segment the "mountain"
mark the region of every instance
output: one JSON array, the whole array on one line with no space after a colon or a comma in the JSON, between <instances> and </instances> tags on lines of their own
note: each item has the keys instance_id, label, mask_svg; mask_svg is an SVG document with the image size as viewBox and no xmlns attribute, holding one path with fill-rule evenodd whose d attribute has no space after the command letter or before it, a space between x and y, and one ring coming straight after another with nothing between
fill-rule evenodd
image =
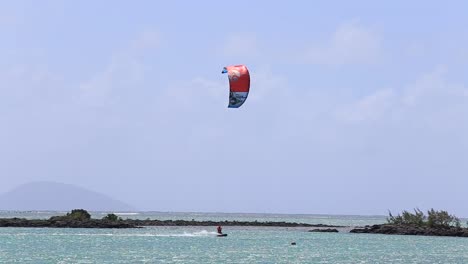
<instances>
[{"instance_id":1,"label":"mountain","mask_svg":"<svg viewBox=\"0 0 468 264\"><path fill-rule=\"evenodd\" d=\"M91 211L135 211L135 208L121 201L112 198L104 194L88 190L79 186L54 182L31 182L17 187L10 191L0 195L0 210L16 210L20 211L39 210L48 210L67 211L80 208Z\"/></svg>"}]
</instances>

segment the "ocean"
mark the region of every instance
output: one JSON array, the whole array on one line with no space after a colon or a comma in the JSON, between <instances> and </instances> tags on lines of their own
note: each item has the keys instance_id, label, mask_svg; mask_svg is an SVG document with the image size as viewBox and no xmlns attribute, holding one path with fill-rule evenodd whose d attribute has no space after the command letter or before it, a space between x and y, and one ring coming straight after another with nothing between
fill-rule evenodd
<instances>
[{"instance_id":1,"label":"ocean","mask_svg":"<svg viewBox=\"0 0 468 264\"><path fill-rule=\"evenodd\" d=\"M216 237L216 227L152 227L137 229L69 229L47 228L0 228L0 263L227 263L397 263L468 263L468 238L434 237L364 234L352 234L347 232L350 228L342 228L339 233L317 233L307 232L310 228L256 227L233 227L227 226L222 229L228 237ZM352 226L385 223L385 216L294 215L274 214L181 213L147 212L143 213L121 213L122 218L157 219L212 220L279 221ZM0 212L0 217L46 218L66 212ZM99 219L107 213L94 212L92 216Z\"/></svg>"}]
</instances>

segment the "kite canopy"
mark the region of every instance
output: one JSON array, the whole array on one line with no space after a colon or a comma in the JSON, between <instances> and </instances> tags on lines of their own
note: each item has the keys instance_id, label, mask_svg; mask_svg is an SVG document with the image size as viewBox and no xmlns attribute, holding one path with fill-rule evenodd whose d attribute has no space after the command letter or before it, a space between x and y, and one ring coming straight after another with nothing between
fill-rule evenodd
<instances>
[{"instance_id":1,"label":"kite canopy","mask_svg":"<svg viewBox=\"0 0 468 264\"><path fill-rule=\"evenodd\" d=\"M248 96L250 88L250 75L248 70L245 65L236 65L224 67L222 73L228 73L230 88L229 103L228 108L239 108L246 100Z\"/></svg>"}]
</instances>

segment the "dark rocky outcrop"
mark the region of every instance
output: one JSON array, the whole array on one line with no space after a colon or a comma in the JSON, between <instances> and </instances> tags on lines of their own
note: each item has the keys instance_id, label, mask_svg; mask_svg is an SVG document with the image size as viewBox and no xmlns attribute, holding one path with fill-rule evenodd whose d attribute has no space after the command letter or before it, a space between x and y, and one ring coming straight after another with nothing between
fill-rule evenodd
<instances>
[{"instance_id":1,"label":"dark rocky outcrop","mask_svg":"<svg viewBox=\"0 0 468 264\"><path fill-rule=\"evenodd\" d=\"M346 226L334 225L318 224L313 224L312 227L328 228L339 228L348 227Z\"/></svg>"},{"instance_id":2,"label":"dark rocky outcrop","mask_svg":"<svg viewBox=\"0 0 468 264\"><path fill-rule=\"evenodd\" d=\"M136 228L136 226L130 224L125 222L119 221L107 221L95 219L83 220L74 220L60 219L56 220L52 219L46 220L41 220L17 218L5 218L0 220L0 227L33 227L37 228L41 227L58 228Z\"/></svg>"},{"instance_id":3,"label":"dark rocky outcrop","mask_svg":"<svg viewBox=\"0 0 468 264\"><path fill-rule=\"evenodd\" d=\"M43 219L6 218L0 219L0 227L35 227L74 228L133 228L149 226L215 226L219 225L226 226L230 226L283 227L330 227L322 224L316 225L312 224L289 222L269 222L247 221L206 221L184 220L155 220L127 219L123 220L120 218L110 217L113 215L109 215L101 219L92 219L79 210L75 210L70 214L63 216L54 216L48 219Z\"/></svg>"},{"instance_id":4,"label":"dark rocky outcrop","mask_svg":"<svg viewBox=\"0 0 468 264\"><path fill-rule=\"evenodd\" d=\"M307 231L310 232L325 232L336 233L340 232L336 229L328 228L324 229L314 229Z\"/></svg>"},{"instance_id":5,"label":"dark rocky outcrop","mask_svg":"<svg viewBox=\"0 0 468 264\"><path fill-rule=\"evenodd\" d=\"M387 234L400 235L410 235L433 236L468 237L468 228L462 228L460 219L457 217L444 210L434 210L433 208L427 211L427 215L419 209L415 207L414 212L412 212L405 210L402 213L395 216L389 211L389 215L387 219L387 223L378 225L366 226L363 228L356 228L349 231L352 233Z\"/></svg>"},{"instance_id":6,"label":"dark rocky outcrop","mask_svg":"<svg viewBox=\"0 0 468 264\"><path fill-rule=\"evenodd\" d=\"M441 236L464 237L468 237L468 228L452 227L432 227L432 228L424 226L397 225L389 224L382 224L380 225L365 226L364 228L356 228L351 230L350 233L358 233L381 234L406 235L411 235L434 236Z\"/></svg>"},{"instance_id":7,"label":"dark rocky outcrop","mask_svg":"<svg viewBox=\"0 0 468 264\"><path fill-rule=\"evenodd\" d=\"M42 227L65 228L135 228L147 226L215 226L219 225L226 226L247 226L282 227L321 227L319 228L335 227L335 226L320 224L312 224L289 222L270 222L248 221L195 221L194 219L190 220L154 220L148 219L144 220L138 219L123 219L114 214L109 214L101 219L92 219L90 214L85 209L75 209L65 215L57 216L53 216L48 219L35 219L13 218L8 218L0 219L0 227Z\"/></svg>"},{"instance_id":8,"label":"dark rocky outcrop","mask_svg":"<svg viewBox=\"0 0 468 264\"><path fill-rule=\"evenodd\" d=\"M276 227L336 227L334 226L329 226L321 224L312 224L289 222L283 222L285 221L277 222L269 222L247 221L210 221L197 221L193 220L189 221L185 220L148 220L130 219L125 220L125 222L130 223L137 226L215 226L219 225L226 226L253 226Z\"/></svg>"}]
</instances>

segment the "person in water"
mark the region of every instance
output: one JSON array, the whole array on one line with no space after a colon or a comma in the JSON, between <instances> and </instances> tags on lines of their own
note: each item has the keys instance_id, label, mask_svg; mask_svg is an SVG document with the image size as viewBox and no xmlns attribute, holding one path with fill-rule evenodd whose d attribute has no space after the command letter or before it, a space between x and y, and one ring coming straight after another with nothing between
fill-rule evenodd
<instances>
[{"instance_id":1,"label":"person in water","mask_svg":"<svg viewBox=\"0 0 468 264\"><path fill-rule=\"evenodd\" d=\"M218 226L217 229L218 234L222 234L222 227L220 226Z\"/></svg>"}]
</instances>

